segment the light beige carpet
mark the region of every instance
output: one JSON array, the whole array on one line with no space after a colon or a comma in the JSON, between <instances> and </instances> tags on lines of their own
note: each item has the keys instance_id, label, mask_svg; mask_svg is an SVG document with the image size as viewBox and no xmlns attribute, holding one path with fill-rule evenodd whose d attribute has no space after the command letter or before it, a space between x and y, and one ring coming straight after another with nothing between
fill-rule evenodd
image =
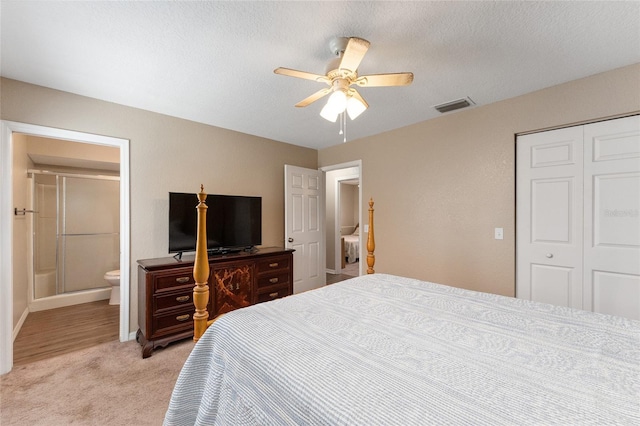
<instances>
[{"instance_id":1,"label":"light beige carpet","mask_svg":"<svg viewBox=\"0 0 640 426\"><path fill-rule=\"evenodd\" d=\"M115 341L53 358L15 367L11 372L0 377L0 425L161 425L167 408L172 390L181 368L194 345L190 339L156 350L150 358L142 359L139 345L134 341L123 343Z\"/></svg>"}]
</instances>

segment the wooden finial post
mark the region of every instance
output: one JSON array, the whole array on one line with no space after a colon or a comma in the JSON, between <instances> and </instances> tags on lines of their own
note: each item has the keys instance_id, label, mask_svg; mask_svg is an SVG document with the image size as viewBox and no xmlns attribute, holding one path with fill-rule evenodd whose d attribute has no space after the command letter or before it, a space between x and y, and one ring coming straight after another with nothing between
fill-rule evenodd
<instances>
[{"instance_id":1,"label":"wooden finial post","mask_svg":"<svg viewBox=\"0 0 640 426\"><path fill-rule=\"evenodd\" d=\"M209 264L207 250L206 215L208 207L205 203L207 196L204 190L202 183L198 194L197 217L198 224L197 229L195 258L193 274L195 285L193 292L193 301L195 308L195 312L193 316L194 324L194 341L197 341L203 335L206 330L209 315L206 308L209 300L209 288L207 284L209 275Z\"/></svg>"},{"instance_id":2,"label":"wooden finial post","mask_svg":"<svg viewBox=\"0 0 640 426\"><path fill-rule=\"evenodd\" d=\"M367 266L368 264L367 274L373 274L374 272L375 257L374 253L375 249L374 228L374 219L373 221L374 210L373 208L374 202L372 198L370 198L369 205L369 229L367 239L367 252L368 250L367 259Z\"/></svg>"}]
</instances>

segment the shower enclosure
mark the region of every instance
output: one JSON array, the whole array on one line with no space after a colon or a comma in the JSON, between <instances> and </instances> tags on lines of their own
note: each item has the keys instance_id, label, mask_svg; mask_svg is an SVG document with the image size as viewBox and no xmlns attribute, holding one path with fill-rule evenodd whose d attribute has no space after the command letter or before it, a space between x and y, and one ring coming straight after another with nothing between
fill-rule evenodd
<instances>
[{"instance_id":1,"label":"shower enclosure","mask_svg":"<svg viewBox=\"0 0 640 426\"><path fill-rule=\"evenodd\" d=\"M103 277L106 272L119 268L119 180L118 176L79 175L38 171L31 171L33 181L33 208L34 212L33 235L33 300L85 292L104 288L103 294L108 298L108 286Z\"/></svg>"}]
</instances>

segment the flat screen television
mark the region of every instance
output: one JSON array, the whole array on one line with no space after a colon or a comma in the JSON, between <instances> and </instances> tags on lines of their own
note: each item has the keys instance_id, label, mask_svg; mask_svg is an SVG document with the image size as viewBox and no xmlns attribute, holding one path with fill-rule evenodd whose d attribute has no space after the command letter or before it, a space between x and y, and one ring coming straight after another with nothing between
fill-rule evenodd
<instances>
[{"instance_id":1,"label":"flat screen television","mask_svg":"<svg viewBox=\"0 0 640 426\"><path fill-rule=\"evenodd\" d=\"M205 202L208 206L206 218L207 238L207 247L210 252L218 252L223 253L250 249L261 244L261 197L208 194ZM198 199L196 193L185 193L169 192L169 253L178 253L195 251L197 227L197 209Z\"/></svg>"}]
</instances>

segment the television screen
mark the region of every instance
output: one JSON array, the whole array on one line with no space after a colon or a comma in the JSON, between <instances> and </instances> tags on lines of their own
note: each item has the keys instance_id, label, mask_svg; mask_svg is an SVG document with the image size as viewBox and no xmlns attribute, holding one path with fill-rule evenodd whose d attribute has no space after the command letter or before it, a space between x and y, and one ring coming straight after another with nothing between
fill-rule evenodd
<instances>
[{"instance_id":1,"label":"television screen","mask_svg":"<svg viewBox=\"0 0 640 426\"><path fill-rule=\"evenodd\" d=\"M261 197L222 195L210 194L205 201L208 207L207 212L207 249L212 250L227 251L248 248L261 244ZM174 253L194 251L196 244L197 220L197 209L198 199L196 194L169 192L169 253Z\"/></svg>"}]
</instances>

